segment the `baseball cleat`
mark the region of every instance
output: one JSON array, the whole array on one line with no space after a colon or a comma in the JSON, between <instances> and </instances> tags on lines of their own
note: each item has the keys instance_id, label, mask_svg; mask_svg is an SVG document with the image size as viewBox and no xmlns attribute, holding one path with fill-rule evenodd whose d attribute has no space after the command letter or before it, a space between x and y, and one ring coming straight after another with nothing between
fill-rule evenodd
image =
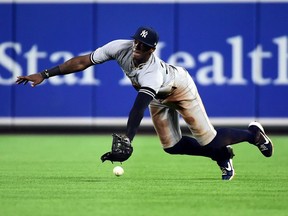
<instances>
[{"instance_id":1,"label":"baseball cleat","mask_svg":"<svg viewBox=\"0 0 288 216\"><path fill-rule=\"evenodd\" d=\"M222 174L222 180L232 180L235 174L235 169L234 171L232 159L234 155L233 150L231 146L227 146L227 148L230 154L230 158L225 160L217 161L217 163L221 170Z\"/></svg>"},{"instance_id":2,"label":"baseball cleat","mask_svg":"<svg viewBox=\"0 0 288 216\"><path fill-rule=\"evenodd\" d=\"M255 141L254 145L258 147L258 148L265 157L271 157L273 153L273 144L269 137L266 134L262 126L259 122L251 122L248 127L248 130L253 133L255 134Z\"/></svg>"}]
</instances>

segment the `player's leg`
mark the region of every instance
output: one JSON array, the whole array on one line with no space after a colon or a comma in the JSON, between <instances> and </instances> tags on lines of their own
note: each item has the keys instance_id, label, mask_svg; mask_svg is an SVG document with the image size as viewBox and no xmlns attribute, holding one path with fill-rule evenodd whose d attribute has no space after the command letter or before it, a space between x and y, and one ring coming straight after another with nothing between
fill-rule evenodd
<instances>
[{"instance_id":1,"label":"player's leg","mask_svg":"<svg viewBox=\"0 0 288 216\"><path fill-rule=\"evenodd\" d=\"M164 151L170 154L177 154L188 155L201 156L208 157L215 161L224 159L225 158L229 159L232 157L230 149L224 147L220 149L216 149L206 148L205 146L201 146L195 138L187 136L182 136L182 137L176 144L171 147L167 148L164 148Z\"/></svg>"},{"instance_id":2,"label":"player's leg","mask_svg":"<svg viewBox=\"0 0 288 216\"><path fill-rule=\"evenodd\" d=\"M198 143L196 139L184 136L182 138L182 135L179 123L179 115L175 109L170 108L166 105L162 104L155 100L150 103L149 108L155 130L161 142L163 148L167 153L174 154L200 155L206 156L206 152L202 150L202 146Z\"/></svg>"},{"instance_id":3,"label":"player's leg","mask_svg":"<svg viewBox=\"0 0 288 216\"><path fill-rule=\"evenodd\" d=\"M149 108L151 117L153 122L154 128L159 138L163 148L168 148L172 146L176 143L181 139L182 135L179 124L179 117L177 113L172 109L156 100L154 100L150 103Z\"/></svg>"},{"instance_id":4,"label":"player's leg","mask_svg":"<svg viewBox=\"0 0 288 216\"><path fill-rule=\"evenodd\" d=\"M266 134L261 124L257 122L253 122L249 125L248 130L242 130L230 128L223 128L217 130L217 134L211 141L211 131L213 131L212 127L208 118L204 107L201 99L198 93L197 88L195 84L191 78L187 77L186 76L187 84L189 87L190 91L183 91L177 96L181 95L181 108L178 110L188 125L193 135L201 145L207 145L208 148L222 149L226 146L236 144L243 142L248 142L258 147L258 148L264 156L269 157L273 154L273 146L272 142ZM192 102L188 101L192 99Z\"/></svg>"},{"instance_id":5,"label":"player's leg","mask_svg":"<svg viewBox=\"0 0 288 216\"><path fill-rule=\"evenodd\" d=\"M211 159L216 161L222 173L222 180L232 180L235 174L235 171L233 167L232 159L234 155L232 147L228 145L223 146L217 146L217 148L211 148L209 144L214 140L217 135L216 131L210 122L208 118L200 97L198 95L194 100L190 101L185 101L181 104L184 105L179 110L181 115L187 124L193 135L198 142L201 147L202 155L208 154L211 158Z\"/></svg>"},{"instance_id":6,"label":"player's leg","mask_svg":"<svg viewBox=\"0 0 288 216\"><path fill-rule=\"evenodd\" d=\"M210 122L203 104L198 92L197 88L194 82L190 76L189 76L187 71L180 69L179 74L186 78L184 79L180 78L177 83L177 88L173 95L166 100L167 103L177 101L177 110L181 115L191 131L194 138L188 137L184 137L176 144L171 148L164 150L170 153L192 154L196 155L207 156L211 158L216 161L222 172L222 180L231 180L235 173L233 168L232 159L234 155L232 147L228 146L216 148L208 148L206 147L215 137L217 133L216 131Z\"/></svg>"},{"instance_id":7,"label":"player's leg","mask_svg":"<svg viewBox=\"0 0 288 216\"><path fill-rule=\"evenodd\" d=\"M217 148L226 147L224 146L236 144L243 142L246 142L253 143L255 139L255 134L254 134L247 130L236 129L232 128L221 128L217 129L217 134L215 137L208 145L212 145Z\"/></svg>"},{"instance_id":8,"label":"player's leg","mask_svg":"<svg viewBox=\"0 0 288 216\"><path fill-rule=\"evenodd\" d=\"M253 122L248 125L248 130L244 130L229 128L223 128L217 129L217 134L215 138L205 147L210 148L218 148L218 149L226 146L229 145L237 144L243 142L248 142L256 146L261 152L265 157L271 157L273 153L273 144L269 137L266 134L261 124L257 122Z\"/></svg>"},{"instance_id":9,"label":"player's leg","mask_svg":"<svg viewBox=\"0 0 288 216\"><path fill-rule=\"evenodd\" d=\"M154 127L159 137L165 152L172 154L183 154L188 155L203 156L208 157L214 160L217 160L225 158L229 158L232 157L230 153L225 146L223 149L206 148L201 144L194 138L187 136L182 136L179 123L179 116L178 112L174 109L160 103L156 101L152 101L149 107ZM210 135L209 141L214 138L216 133L214 130L214 128L209 125Z\"/></svg>"},{"instance_id":10,"label":"player's leg","mask_svg":"<svg viewBox=\"0 0 288 216\"><path fill-rule=\"evenodd\" d=\"M232 159L234 155L233 151L231 147L224 147L220 149L206 148L206 146L200 145L198 141L191 137L181 135L181 130L180 130L178 114L175 110L168 107L160 104L154 101L150 105L150 111L154 125L154 127L159 137L165 152L172 154L181 154L188 155L201 156L208 157L216 161L222 172L222 180L231 180L234 175L234 170L232 162Z\"/></svg>"}]
</instances>

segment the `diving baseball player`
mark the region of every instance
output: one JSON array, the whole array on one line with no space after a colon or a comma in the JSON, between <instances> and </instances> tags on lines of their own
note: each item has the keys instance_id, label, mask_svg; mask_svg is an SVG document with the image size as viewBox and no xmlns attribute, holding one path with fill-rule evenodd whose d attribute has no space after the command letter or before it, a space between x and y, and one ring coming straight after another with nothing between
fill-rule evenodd
<instances>
[{"instance_id":1,"label":"diving baseball player","mask_svg":"<svg viewBox=\"0 0 288 216\"><path fill-rule=\"evenodd\" d=\"M268 157L272 156L273 150L273 146L272 142L266 134L261 124L257 122L250 123L247 130L243 130L228 128L223 128L215 130L208 117L194 81L185 68L170 65L160 59L154 54L159 38L157 32L153 29L149 27L139 27L133 36L133 40L114 40L98 48L90 54L73 58L56 67L34 74L27 76L19 76L16 82L17 84L32 82L33 87L41 83L45 79L58 75L64 75L84 70L88 67L106 62L110 60L116 60L123 71L130 80L133 86L138 92L136 98L129 114L125 135L113 134L112 148L110 152L105 153L101 158L103 162L106 160L123 162L129 158L133 152L133 148L131 144L143 117L145 110L149 107L151 117L156 131L165 152L173 154L195 155L208 157L215 161L222 170L222 180L231 180L235 174L232 162L234 154L231 145L243 142L247 142L256 146L264 156ZM180 129L179 119L180 114L191 131L191 136L183 136Z\"/></svg>"}]
</instances>

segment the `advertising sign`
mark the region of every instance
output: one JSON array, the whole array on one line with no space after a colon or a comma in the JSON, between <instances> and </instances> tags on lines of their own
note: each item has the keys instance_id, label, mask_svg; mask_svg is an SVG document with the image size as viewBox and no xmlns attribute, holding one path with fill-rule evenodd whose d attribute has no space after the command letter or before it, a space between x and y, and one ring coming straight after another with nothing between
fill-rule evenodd
<instances>
[{"instance_id":1,"label":"advertising sign","mask_svg":"<svg viewBox=\"0 0 288 216\"><path fill-rule=\"evenodd\" d=\"M114 39L130 39L139 26L151 26L160 34L160 41L155 52L159 56L166 62L185 67L194 79L208 113L215 124L247 124L251 120L259 120L270 125L288 125L288 102L284 99L288 94L288 1L140 1L33 1L23 0L13 1L5 0L0 2L0 95L1 99L0 112L0 125L56 125L61 124L90 125L106 125L125 124L130 110L137 92L133 88L115 61L111 61L88 68L83 72L50 78L35 88L15 84L16 76L33 74L60 64L75 56L87 54ZM150 124L148 110L142 122Z\"/></svg>"}]
</instances>

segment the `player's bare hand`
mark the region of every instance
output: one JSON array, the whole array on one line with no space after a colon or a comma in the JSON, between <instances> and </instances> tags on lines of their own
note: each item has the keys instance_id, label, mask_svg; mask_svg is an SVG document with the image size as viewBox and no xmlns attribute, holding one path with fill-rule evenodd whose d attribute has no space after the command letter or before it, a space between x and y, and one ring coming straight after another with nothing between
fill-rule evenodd
<instances>
[{"instance_id":1,"label":"player's bare hand","mask_svg":"<svg viewBox=\"0 0 288 216\"><path fill-rule=\"evenodd\" d=\"M38 74L34 74L27 76L18 76L16 82L18 84L22 84L22 82L25 86L28 82L32 82L31 85L32 87L36 87L34 86L38 85L43 82L44 78L40 75L42 74L36 73Z\"/></svg>"}]
</instances>

